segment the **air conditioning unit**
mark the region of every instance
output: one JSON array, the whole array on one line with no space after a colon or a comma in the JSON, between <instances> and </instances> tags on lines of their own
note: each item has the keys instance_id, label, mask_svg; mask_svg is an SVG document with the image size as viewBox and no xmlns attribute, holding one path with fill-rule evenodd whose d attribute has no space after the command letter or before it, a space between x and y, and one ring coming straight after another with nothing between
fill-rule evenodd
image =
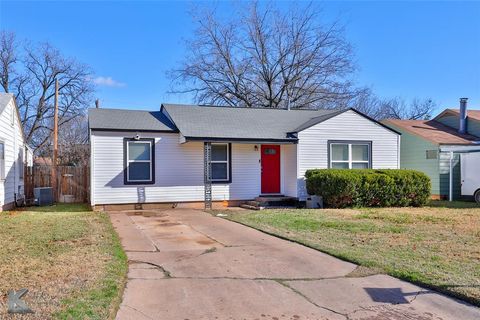
<instances>
[{"instance_id":1,"label":"air conditioning unit","mask_svg":"<svg viewBox=\"0 0 480 320\"><path fill-rule=\"evenodd\" d=\"M42 187L40 188L34 188L34 201L35 205L40 206L54 205L53 204L53 189L50 187Z\"/></svg>"}]
</instances>

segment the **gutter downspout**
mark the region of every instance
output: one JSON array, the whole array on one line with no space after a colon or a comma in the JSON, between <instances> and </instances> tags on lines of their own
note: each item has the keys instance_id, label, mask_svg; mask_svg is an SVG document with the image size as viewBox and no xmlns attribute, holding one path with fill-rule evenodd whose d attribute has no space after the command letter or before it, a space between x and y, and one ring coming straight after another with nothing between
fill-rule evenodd
<instances>
[{"instance_id":1,"label":"gutter downspout","mask_svg":"<svg viewBox=\"0 0 480 320\"><path fill-rule=\"evenodd\" d=\"M449 171L449 201L452 202L453 200L453 158L454 154L453 151L450 151Z\"/></svg>"}]
</instances>

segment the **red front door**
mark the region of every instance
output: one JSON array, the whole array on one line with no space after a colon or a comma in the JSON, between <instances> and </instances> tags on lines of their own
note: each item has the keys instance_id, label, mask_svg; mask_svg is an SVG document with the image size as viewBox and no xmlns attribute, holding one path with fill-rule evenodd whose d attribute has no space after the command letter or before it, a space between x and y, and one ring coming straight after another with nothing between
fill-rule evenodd
<instances>
[{"instance_id":1,"label":"red front door","mask_svg":"<svg viewBox=\"0 0 480 320\"><path fill-rule=\"evenodd\" d=\"M280 193L280 145L261 145L261 194Z\"/></svg>"}]
</instances>

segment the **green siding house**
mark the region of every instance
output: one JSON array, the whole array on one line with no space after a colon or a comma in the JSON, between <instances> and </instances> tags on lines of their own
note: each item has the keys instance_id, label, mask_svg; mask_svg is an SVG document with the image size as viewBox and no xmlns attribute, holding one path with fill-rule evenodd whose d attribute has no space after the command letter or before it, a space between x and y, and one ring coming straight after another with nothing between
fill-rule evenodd
<instances>
[{"instance_id":1,"label":"green siding house","mask_svg":"<svg viewBox=\"0 0 480 320\"><path fill-rule=\"evenodd\" d=\"M459 131L459 109L446 109L434 119L439 122L455 129ZM475 136L480 137L480 110L470 110L467 117L466 122L467 132Z\"/></svg>"},{"instance_id":2,"label":"green siding house","mask_svg":"<svg viewBox=\"0 0 480 320\"><path fill-rule=\"evenodd\" d=\"M432 188L432 198L437 199L443 199L448 198L449 192L450 170L450 161L451 153L442 151L449 147L468 146L478 146L480 139L480 110L470 110L466 119L466 133L459 133L460 114L458 110L451 109L447 109L431 120L398 120L394 119L384 120L383 123L395 130L402 132L400 152L400 167L406 169L412 169L421 171L425 173L431 178ZM452 163L453 167L452 175L453 181L453 198L456 199L460 198L461 192L460 157L460 153L453 153L453 159Z\"/></svg>"}]
</instances>

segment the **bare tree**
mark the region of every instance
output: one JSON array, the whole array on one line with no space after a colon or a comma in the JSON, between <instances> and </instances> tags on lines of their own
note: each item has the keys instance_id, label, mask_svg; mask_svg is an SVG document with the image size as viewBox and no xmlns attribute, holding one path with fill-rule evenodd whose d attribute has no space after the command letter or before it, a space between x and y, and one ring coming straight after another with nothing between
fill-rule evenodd
<instances>
[{"instance_id":1,"label":"bare tree","mask_svg":"<svg viewBox=\"0 0 480 320\"><path fill-rule=\"evenodd\" d=\"M90 152L90 148L88 138L88 123L87 116L83 115L74 118L59 128L58 155L58 164L61 165L86 166L89 164ZM46 158L50 158L52 153L51 153L53 142L51 136L46 143L41 147L37 149L37 155Z\"/></svg>"},{"instance_id":2,"label":"bare tree","mask_svg":"<svg viewBox=\"0 0 480 320\"><path fill-rule=\"evenodd\" d=\"M28 143L36 150L47 144L51 136L54 106L54 93L55 79L58 79L60 96L59 101L59 127L63 126L77 117L84 115L86 109L92 100L93 86L91 80L91 72L89 68L73 59L64 57L57 49L47 43L35 45L27 45L20 47L16 42L14 34L6 32L0 32L0 52L1 64L0 75L1 85L4 91L14 94L21 115L21 119Z\"/></svg>"},{"instance_id":3,"label":"bare tree","mask_svg":"<svg viewBox=\"0 0 480 320\"><path fill-rule=\"evenodd\" d=\"M416 120L427 120L431 118L432 114L436 107L436 103L430 99L423 99L415 98L408 104L402 99L397 98L395 99L391 99L386 106L386 113L383 118L403 119Z\"/></svg>"},{"instance_id":4,"label":"bare tree","mask_svg":"<svg viewBox=\"0 0 480 320\"><path fill-rule=\"evenodd\" d=\"M178 69L172 70L169 74L172 79L173 88L170 93L186 93L193 94L197 103L219 105L276 108L311 108L332 107L340 101L346 101L357 93L349 79L354 69L352 58L352 48L344 38L342 28L336 23L322 23L321 12L311 5L305 6L298 4L298 9L283 13L270 6L254 2L226 22L210 10L196 17L198 27L193 38L187 42L187 55Z\"/></svg>"},{"instance_id":5,"label":"bare tree","mask_svg":"<svg viewBox=\"0 0 480 320\"><path fill-rule=\"evenodd\" d=\"M11 77L15 77L14 66L17 62L15 35L13 33L9 33L2 31L0 35L0 79L1 85L8 94L8 90L10 83Z\"/></svg>"},{"instance_id":6,"label":"bare tree","mask_svg":"<svg viewBox=\"0 0 480 320\"><path fill-rule=\"evenodd\" d=\"M414 98L408 104L405 100L398 97L386 99L382 99L376 96L371 90L367 88L362 91L353 99L349 102L348 106L366 114L377 120L388 119L429 120L437 105L433 100L428 98L426 99Z\"/></svg>"},{"instance_id":7,"label":"bare tree","mask_svg":"<svg viewBox=\"0 0 480 320\"><path fill-rule=\"evenodd\" d=\"M90 156L90 150L88 132L88 120L86 116L80 116L63 125L59 134L59 163L65 165L87 166L89 164Z\"/></svg>"},{"instance_id":8,"label":"bare tree","mask_svg":"<svg viewBox=\"0 0 480 320\"><path fill-rule=\"evenodd\" d=\"M351 107L377 120L386 119L387 107L388 102L379 98L374 94L370 88L364 88L359 94L349 101L347 105L340 107L344 108Z\"/></svg>"}]
</instances>

